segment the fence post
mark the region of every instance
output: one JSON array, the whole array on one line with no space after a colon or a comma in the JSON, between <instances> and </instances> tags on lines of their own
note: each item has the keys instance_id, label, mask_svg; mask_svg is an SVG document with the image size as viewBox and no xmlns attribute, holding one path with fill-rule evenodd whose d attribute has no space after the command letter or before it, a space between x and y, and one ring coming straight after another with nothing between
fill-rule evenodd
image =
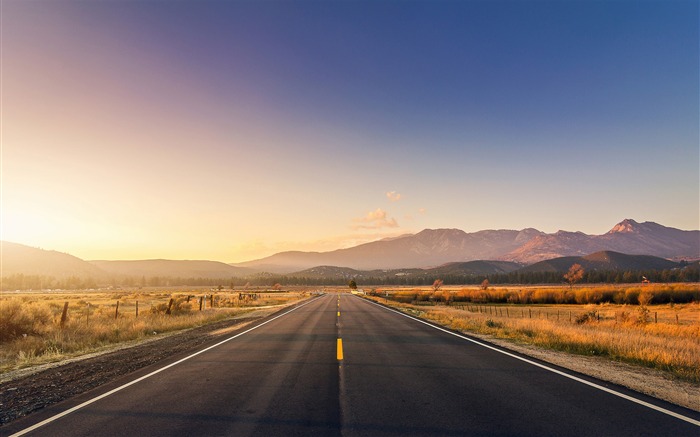
<instances>
[{"instance_id":1,"label":"fence post","mask_svg":"<svg viewBox=\"0 0 700 437\"><path fill-rule=\"evenodd\" d=\"M200 296L199 303L199 311L202 311L203 298L204 297Z\"/></svg>"},{"instance_id":2,"label":"fence post","mask_svg":"<svg viewBox=\"0 0 700 437\"><path fill-rule=\"evenodd\" d=\"M572 320L572 314L570 310L569 312L569 322L573 321Z\"/></svg>"},{"instance_id":3,"label":"fence post","mask_svg":"<svg viewBox=\"0 0 700 437\"><path fill-rule=\"evenodd\" d=\"M61 328L64 328L66 320L67 320L67 315L68 307L69 303L65 301L64 306L62 313L60 325Z\"/></svg>"},{"instance_id":4,"label":"fence post","mask_svg":"<svg viewBox=\"0 0 700 437\"><path fill-rule=\"evenodd\" d=\"M115 317L115 321L118 317L119 307L119 301L116 302Z\"/></svg>"},{"instance_id":5,"label":"fence post","mask_svg":"<svg viewBox=\"0 0 700 437\"><path fill-rule=\"evenodd\" d=\"M166 314L169 315L171 314L171 309L174 302L174 300L172 297L169 302L168 307L166 311Z\"/></svg>"},{"instance_id":6,"label":"fence post","mask_svg":"<svg viewBox=\"0 0 700 437\"><path fill-rule=\"evenodd\" d=\"M90 303L87 303L87 307L86 322L86 326L89 326L89 322L90 308Z\"/></svg>"},{"instance_id":7,"label":"fence post","mask_svg":"<svg viewBox=\"0 0 700 437\"><path fill-rule=\"evenodd\" d=\"M529 314L529 318L531 319L532 317L532 313L531 308L528 308Z\"/></svg>"},{"instance_id":8,"label":"fence post","mask_svg":"<svg viewBox=\"0 0 700 437\"><path fill-rule=\"evenodd\" d=\"M657 322L657 313L655 310L654 315L654 320L656 324Z\"/></svg>"},{"instance_id":9,"label":"fence post","mask_svg":"<svg viewBox=\"0 0 700 437\"><path fill-rule=\"evenodd\" d=\"M138 305L138 301L136 301L135 304L135 317L138 318L139 309Z\"/></svg>"},{"instance_id":10,"label":"fence post","mask_svg":"<svg viewBox=\"0 0 700 437\"><path fill-rule=\"evenodd\" d=\"M677 326L679 323L679 321L678 314L675 315L676 321Z\"/></svg>"},{"instance_id":11,"label":"fence post","mask_svg":"<svg viewBox=\"0 0 700 437\"><path fill-rule=\"evenodd\" d=\"M210 298L210 308L214 309L214 295L212 294Z\"/></svg>"}]
</instances>

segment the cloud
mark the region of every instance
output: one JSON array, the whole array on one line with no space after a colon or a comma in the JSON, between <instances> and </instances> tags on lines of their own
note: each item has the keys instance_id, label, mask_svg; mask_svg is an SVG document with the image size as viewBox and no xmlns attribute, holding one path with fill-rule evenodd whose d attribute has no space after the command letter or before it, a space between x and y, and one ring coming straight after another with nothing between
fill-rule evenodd
<instances>
[{"instance_id":1,"label":"cloud","mask_svg":"<svg viewBox=\"0 0 700 437\"><path fill-rule=\"evenodd\" d=\"M375 211L371 211L364 217L352 219L355 224L351 227L354 229L370 229L393 228L399 227L399 226L395 218L391 218L387 217L387 212L378 207Z\"/></svg>"},{"instance_id":2,"label":"cloud","mask_svg":"<svg viewBox=\"0 0 700 437\"><path fill-rule=\"evenodd\" d=\"M419 208L418 211L421 215L422 214L426 213L426 208Z\"/></svg>"},{"instance_id":3,"label":"cloud","mask_svg":"<svg viewBox=\"0 0 700 437\"><path fill-rule=\"evenodd\" d=\"M391 191L386 193L387 198L392 202L396 202L400 200L402 196L400 195L402 194L395 192L397 191Z\"/></svg>"}]
</instances>

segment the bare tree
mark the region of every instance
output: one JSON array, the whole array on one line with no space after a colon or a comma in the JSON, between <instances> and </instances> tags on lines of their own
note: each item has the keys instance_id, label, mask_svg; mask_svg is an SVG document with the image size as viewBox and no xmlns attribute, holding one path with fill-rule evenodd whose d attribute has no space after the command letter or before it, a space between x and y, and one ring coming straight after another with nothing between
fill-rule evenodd
<instances>
[{"instance_id":1,"label":"bare tree","mask_svg":"<svg viewBox=\"0 0 700 437\"><path fill-rule=\"evenodd\" d=\"M573 285L582 279L584 274L584 269L580 264L576 263L571 266L568 271L564 276L564 279L570 284L570 288L573 288Z\"/></svg>"},{"instance_id":2,"label":"bare tree","mask_svg":"<svg viewBox=\"0 0 700 437\"><path fill-rule=\"evenodd\" d=\"M490 285L490 283L488 279L484 279L481 284L481 288L484 290L487 290Z\"/></svg>"},{"instance_id":3,"label":"bare tree","mask_svg":"<svg viewBox=\"0 0 700 437\"><path fill-rule=\"evenodd\" d=\"M436 292L441 288L443 284L443 280L439 279L436 279L432 285L434 292Z\"/></svg>"}]
</instances>

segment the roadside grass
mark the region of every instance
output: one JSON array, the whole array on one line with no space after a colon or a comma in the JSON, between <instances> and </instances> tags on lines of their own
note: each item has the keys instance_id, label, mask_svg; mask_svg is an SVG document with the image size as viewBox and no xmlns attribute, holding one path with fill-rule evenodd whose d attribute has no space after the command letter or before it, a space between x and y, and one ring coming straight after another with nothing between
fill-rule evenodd
<instances>
[{"instance_id":1,"label":"roadside grass","mask_svg":"<svg viewBox=\"0 0 700 437\"><path fill-rule=\"evenodd\" d=\"M577 305L525 305L511 304L483 305L454 303L450 305L395 302L389 297L367 296L371 299L395 307L400 310L458 331L477 333L548 349L589 356L598 356L664 371L676 378L700 384L700 302L658 305L595 304Z\"/></svg>"},{"instance_id":2,"label":"roadside grass","mask_svg":"<svg viewBox=\"0 0 700 437\"><path fill-rule=\"evenodd\" d=\"M278 293L247 293L242 296L237 293L214 292L198 290L172 293L168 291L157 290L145 292L139 290L123 292L102 291L73 293L37 292L3 295L0 299L0 373L56 361L98 351L128 342L136 342L165 333L204 325L236 317L261 308L274 308L300 300L307 295L302 292ZM66 317L62 323L64 306L68 302ZM170 314L165 313L170 305ZM214 308L211 308L213 294Z\"/></svg>"}]
</instances>

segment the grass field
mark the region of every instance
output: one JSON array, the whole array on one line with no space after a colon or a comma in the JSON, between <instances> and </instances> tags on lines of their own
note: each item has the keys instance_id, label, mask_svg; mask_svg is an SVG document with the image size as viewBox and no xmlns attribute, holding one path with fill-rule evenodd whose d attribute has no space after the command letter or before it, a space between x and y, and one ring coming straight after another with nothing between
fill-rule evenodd
<instances>
[{"instance_id":1,"label":"grass field","mask_svg":"<svg viewBox=\"0 0 700 437\"><path fill-rule=\"evenodd\" d=\"M302 299L307 295L304 291L284 292L271 292L248 290L242 293L229 291L216 291L195 288L174 290L162 289L148 289L71 292L28 292L4 293L0 299L0 372L4 372L43 363L50 362L95 351L121 343L140 340L164 333L202 325L237 316L260 308L273 308Z\"/></svg>"},{"instance_id":2,"label":"grass field","mask_svg":"<svg viewBox=\"0 0 700 437\"><path fill-rule=\"evenodd\" d=\"M667 289L660 287L642 290L652 296L645 295L635 304L602 303L598 304L541 304L458 302L446 296L479 291L478 287L467 289L462 287L435 291L427 289L376 289L371 299L399 308L403 311L441 324L455 330L484 334L545 348L584 355L594 355L662 370L678 378L700 384L700 302L653 304L654 291L668 293ZM568 287L546 287L548 296L572 292ZM406 301L405 296L429 293L433 298ZM517 287L521 290L535 294L544 287ZM601 293L609 291L610 287L606 286L597 291L594 287L586 287L586 292ZM699 284L690 284L692 291L697 291ZM495 289L491 291L496 295L504 291ZM618 292L625 293L625 287L619 287Z\"/></svg>"}]
</instances>

